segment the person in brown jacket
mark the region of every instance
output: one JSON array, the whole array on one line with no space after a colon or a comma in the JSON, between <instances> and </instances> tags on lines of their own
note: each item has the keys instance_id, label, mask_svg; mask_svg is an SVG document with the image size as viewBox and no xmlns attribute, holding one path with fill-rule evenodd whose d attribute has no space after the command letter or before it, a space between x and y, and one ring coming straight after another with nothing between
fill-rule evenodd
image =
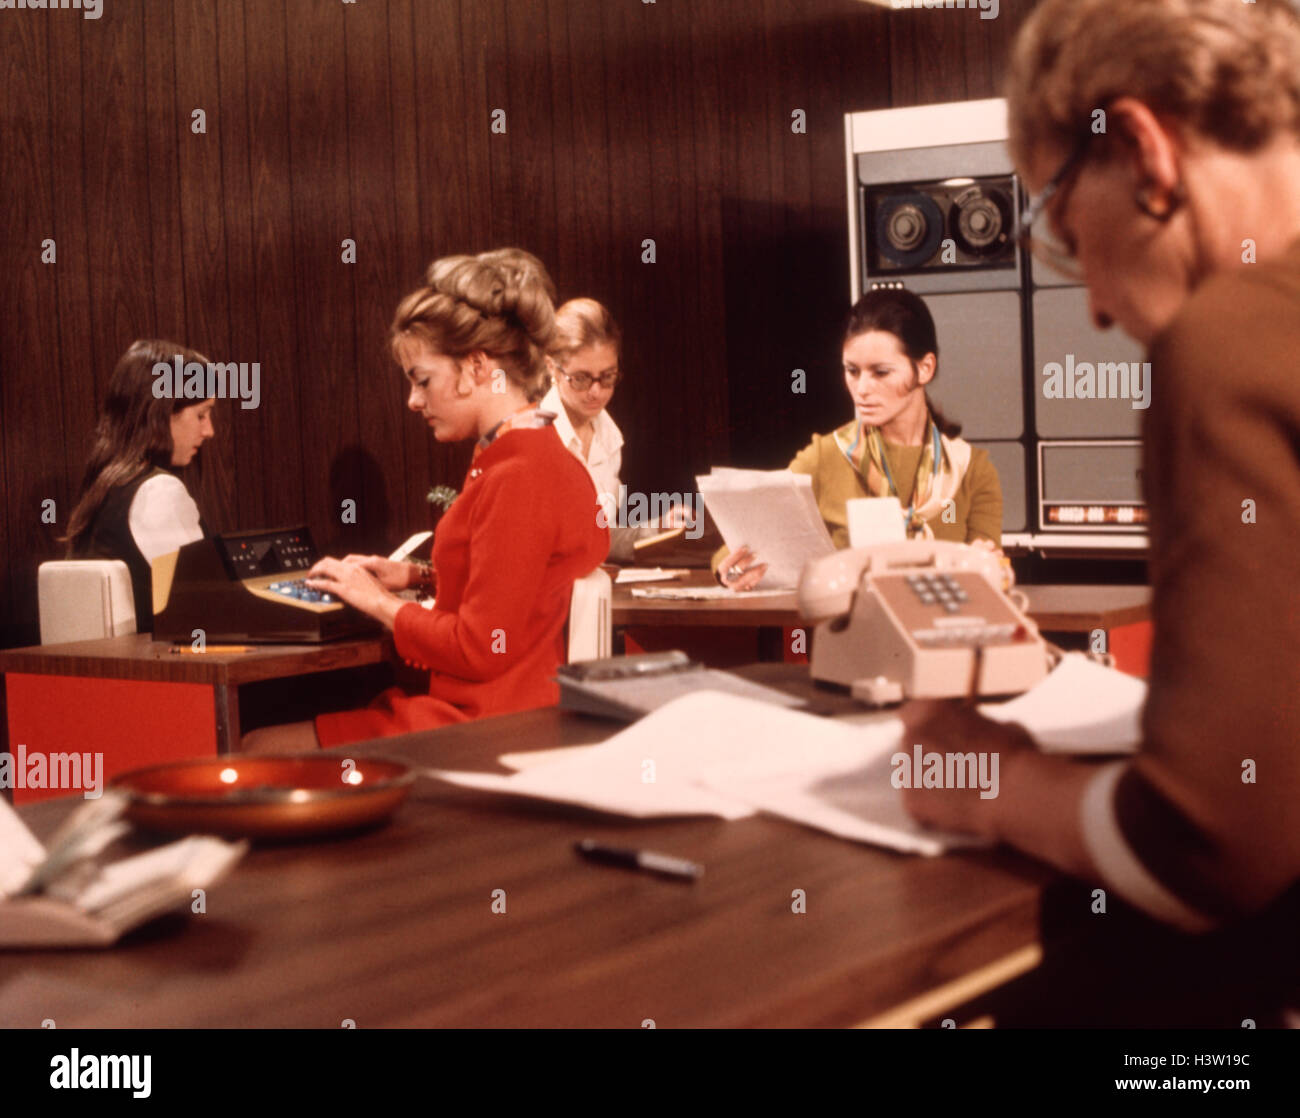
<instances>
[{"instance_id":1,"label":"person in brown jacket","mask_svg":"<svg viewBox=\"0 0 1300 1118\"><path fill-rule=\"evenodd\" d=\"M1154 634L1142 745L1133 759L1100 766L1034 752L1025 733L948 706L915 703L904 710L909 742L1000 753L1002 794L992 801L958 790L911 791L906 803L920 821L1004 841L1097 885L1162 923L1190 932L1250 927L1225 961L1230 968L1267 958L1279 998L1295 990L1300 878L1300 381L1300 16L1283 0L1044 0L1023 26L1012 53L1008 87L1010 149L1034 200L1026 216L1032 252L1062 270L1082 276L1098 328L1117 325L1150 349L1152 394L1144 422L1144 483L1149 512Z\"/></svg>"}]
</instances>

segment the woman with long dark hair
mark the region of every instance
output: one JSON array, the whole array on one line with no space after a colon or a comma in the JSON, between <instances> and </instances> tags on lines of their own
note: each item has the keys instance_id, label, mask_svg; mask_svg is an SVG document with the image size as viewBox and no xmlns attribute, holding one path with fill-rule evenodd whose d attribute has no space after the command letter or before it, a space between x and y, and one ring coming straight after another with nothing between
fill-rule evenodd
<instances>
[{"instance_id":1,"label":"woman with long dark hair","mask_svg":"<svg viewBox=\"0 0 1300 1118\"><path fill-rule=\"evenodd\" d=\"M138 632L151 632L153 620L151 565L153 560L205 535L198 508L178 472L191 464L203 443L214 435L212 421L213 399L197 400L156 392L155 365L192 362L207 366L207 357L175 343L161 340L138 340L123 354L110 376L107 396L97 426L94 443L65 538L70 558L108 558L125 560L131 576Z\"/></svg>"},{"instance_id":2,"label":"woman with long dark hair","mask_svg":"<svg viewBox=\"0 0 1300 1118\"><path fill-rule=\"evenodd\" d=\"M997 550L1001 542L1002 500L999 477L986 452L959 438L961 426L945 417L929 398L926 388L938 373L938 346L933 319L922 298L904 289L881 289L866 293L852 308L845 324L842 357L845 384L854 408L854 418L833 433L818 435L790 462L790 471L812 475L813 494L836 547L848 546L847 501L858 498L897 496L903 509L906 536L949 540ZM719 552L713 564L723 585L739 591L754 589L767 569L747 546L730 553Z\"/></svg>"}]
</instances>

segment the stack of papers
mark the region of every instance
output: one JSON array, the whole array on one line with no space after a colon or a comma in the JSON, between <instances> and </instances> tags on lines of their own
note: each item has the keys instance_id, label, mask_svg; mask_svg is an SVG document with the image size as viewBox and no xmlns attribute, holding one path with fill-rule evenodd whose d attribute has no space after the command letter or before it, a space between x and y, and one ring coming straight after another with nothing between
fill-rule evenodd
<instances>
[{"instance_id":1,"label":"stack of papers","mask_svg":"<svg viewBox=\"0 0 1300 1118\"><path fill-rule=\"evenodd\" d=\"M247 850L247 842L232 844L213 837L190 837L143 853L101 865L96 857L129 827L118 819L126 804L121 798L110 793L75 810L52 837L47 851L8 804L0 799L0 947L105 945L114 942L123 932L163 912L191 901L192 889L208 887L222 877Z\"/></svg>"},{"instance_id":2,"label":"stack of papers","mask_svg":"<svg viewBox=\"0 0 1300 1118\"><path fill-rule=\"evenodd\" d=\"M739 820L761 809L853 839L931 855L970 839L925 830L907 816L890 781L889 757L900 747L902 723L892 717L865 729L721 692L700 691L673 701L601 744L561 751L510 776L431 770L428 775L463 787L554 802L639 818L697 815Z\"/></svg>"},{"instance_id":3,"label":"stack of papers","mask_svg":"<svg viewBox=\"0 0 1300 1118\"><path fill-rule=\"evenodd\" d=\"M758 586L762 589L795 589L806 562L833 553L835 548L816 504L810 476L786 470L766 471L714 468L711 474L697 478L698 489L730 552L747 545L760 561L768 564L767 572Z\"/></svg>"},{"instance_id":4,"label":"stack of papers","mask_svg":"<svg viewBox=\"0 0 1300 1118\"><path fill-rule=\"evenodd\" d=\"M670 702L601 744L501 758L516 773L504 775L431 770L428 775L463 787L566 804L638 818L698 815L737 820L762 811L856 841L928 856L981 842L968 836L930 830L911 820L892 781L895 754L912 752L899 718L883 713L847 721L823 718L734 695L701 690ZM1039 686L1010 703L981 707L991 719L1020 722L1047 752L1115 753L1135 750L1146 684L1071 653ZM926 750L962 751L962 743L926 742Z\"/></svg>"}]
</instances>

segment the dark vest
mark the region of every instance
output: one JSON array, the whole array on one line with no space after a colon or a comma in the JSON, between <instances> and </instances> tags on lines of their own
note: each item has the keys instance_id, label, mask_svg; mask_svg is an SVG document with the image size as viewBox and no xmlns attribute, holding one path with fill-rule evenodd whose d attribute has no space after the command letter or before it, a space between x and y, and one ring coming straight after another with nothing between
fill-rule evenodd
<instances>
[{"instance_id":1,"label":"dark vest","mask_svg":"<svg viewBox=\"0 0 1300 1118\"><path fill-rule=\"evenodd\" d=\"M93 519L77 553L76 558L99 559L120 559L126 563L130 573L138 632L152 632L153 616L151 565L137 546L129 527L129 516L131 505L139 488L149 479L169 471L156 467L129 482L111 490Z\"/></svg>"}]
</instances>

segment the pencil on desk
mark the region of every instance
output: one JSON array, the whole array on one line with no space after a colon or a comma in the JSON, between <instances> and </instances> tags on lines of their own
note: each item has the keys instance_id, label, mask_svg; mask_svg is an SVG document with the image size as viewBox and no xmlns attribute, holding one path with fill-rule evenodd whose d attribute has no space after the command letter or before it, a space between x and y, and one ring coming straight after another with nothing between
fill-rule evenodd
<instances>
[{"instance_id":1,"label":"pencil on desk","mask_svg":"<svg viewBox=\"0 0 1300 1118\"><path fill-rule=\"evenodd\" d=\"M174 646L169 650L173 654L190 654L194 655L211 654L229 654L249 652L254 651L256 646L240 645L208 645L202 648L194 648L190 646Z\"/></svg>"}]
</instances>

